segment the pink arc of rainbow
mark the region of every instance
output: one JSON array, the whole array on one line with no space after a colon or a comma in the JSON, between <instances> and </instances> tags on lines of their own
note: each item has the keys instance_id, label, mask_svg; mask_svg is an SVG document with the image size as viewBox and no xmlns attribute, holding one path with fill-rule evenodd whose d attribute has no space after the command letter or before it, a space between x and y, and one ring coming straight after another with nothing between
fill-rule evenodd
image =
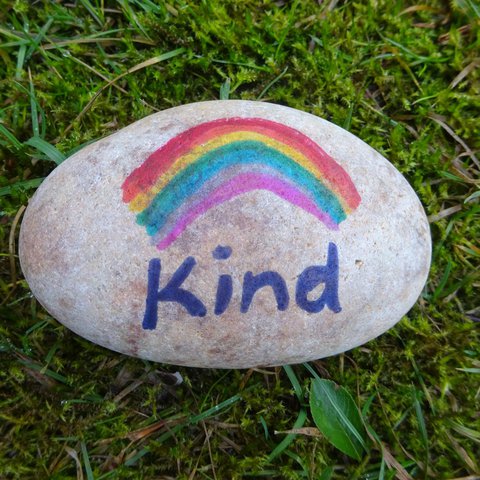
<instances>
[{"instance_id":1,"label":"pink arc of rainbow","mask_svg":"<svg viewBox=\"0 0 480 480\"><path fill-rule=\"evenodd\" d=\"M209 196L196 204L183 216L179 219L167 235L162 240L157 243L157 248L161 250L165 249L175 241L191 223L210 209L244 193L254 190L267 190L286 200L290 203L299 207L311 214L328 226L331 230L338 230L338 225L332 220L328 214L319 210L315 204L302 192L295 187L280 179L270 175L254 173L245 173L236 176L229 181L223 184L211 192Z\"/></svg>"}]
</instances>

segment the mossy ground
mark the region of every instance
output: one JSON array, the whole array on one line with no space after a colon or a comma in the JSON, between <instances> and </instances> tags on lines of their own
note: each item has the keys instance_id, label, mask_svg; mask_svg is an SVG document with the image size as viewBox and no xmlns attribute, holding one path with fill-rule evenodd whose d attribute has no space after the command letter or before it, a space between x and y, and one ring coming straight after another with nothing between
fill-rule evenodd
<instances>
[{"instance_id":1,"label":"mossy ground","mask_svg":"<svg viewBox=\"0 0 480 480\"><path fill-rule=\"evenodd\" d=\"M480 267L479 125L480 7L472 0L410 2L378 0L374 1L148 0L0 1L0 478L156 479L301 478L317 479L436 478L480 478L480 356L478 336ZM399 463L382 471L380 450L375 448L359 463L343 455L322 437L281 433L294 427L301 405L283 368L249 371L202 370L154 364L113 353L77 337L53 320L32 297L20 271L15 246L21 209L58 160L83 144L106 135L153 112L185 103L229 97L239 99L258 99L286 105L321 116L351 131L385 155L410 181L430 215L434 249L430 279L416 306L397 326L378 339L345 354L311 363L319 374L349 389L360 407L371 401L366 417L386 447L383 456ZM292 369L306 391L312 374L302 365ZM175 387L168 372L180 371L185 383ZM274 450L285 437L293 442ZM310 415L303 426L314 427Z\"/></svg>"}]
</instances>

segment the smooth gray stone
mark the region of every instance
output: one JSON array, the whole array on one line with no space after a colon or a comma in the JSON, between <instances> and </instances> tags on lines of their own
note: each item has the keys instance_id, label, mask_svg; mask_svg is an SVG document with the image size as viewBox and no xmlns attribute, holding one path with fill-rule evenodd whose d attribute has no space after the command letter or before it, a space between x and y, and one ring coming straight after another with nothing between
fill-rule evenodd
<instances>
[{"instance_id":1,"label":"smooth gray stone","mask_svg":"<svg viewBox=\"0 0 480 480\"><path fill-rule=\"evenodd\" d=\"M34 295L53 317L78 334L98 344L126 354L160 362L199 367L240 368L298 363L337 354L369 341L393 326L415 303L427 279L431 253L429 225L420 201L403 176L381 155L352 134L318 117L282 106L249 101L213 101L182 106L154 114L82 149L54 170L32 197L24 217L20 237L21 266ZM156 190L141 203L134 192L146 193L152 182ZM150 227L137 223L137 213L148 219ZM140 212L131 211L136 202Z\"/></svg>"}]
</instances>

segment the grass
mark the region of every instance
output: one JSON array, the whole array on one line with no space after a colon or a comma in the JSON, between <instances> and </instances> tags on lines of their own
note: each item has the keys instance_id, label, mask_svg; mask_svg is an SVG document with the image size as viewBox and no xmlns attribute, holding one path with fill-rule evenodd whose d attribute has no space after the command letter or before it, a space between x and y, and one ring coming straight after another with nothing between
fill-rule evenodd
<instances>
[{"instance_id":1,"label":"grass","mask_svg":"<svg viewBox=\"0 0 480 480\"><path fill-rule=\"evenodd\" d=\"M480 8L473 0L431 1L334 1L140 0L0 1L0 478L103 479L226 479L230 478L329 479L480 479L480 356L479 343L480 227L479 96ZM244 371L202 370L155 364L110 352L78 337L53 320L32 297L20 271L15 246L21 214L35 188L54 167L78 148L153 112L186 103L220 98L260 100L287 105L321 116L351 131L389 158L418 192L430 218L434 246L431 276L417 305L397 326L374 341L341 355L294 367ZM357 461L340 452L315 427L306 396L314 375L335 381L351 394L370 430L373 447ZM177 370L185 381L175 386Z\"/></svg>"}]
</instances>

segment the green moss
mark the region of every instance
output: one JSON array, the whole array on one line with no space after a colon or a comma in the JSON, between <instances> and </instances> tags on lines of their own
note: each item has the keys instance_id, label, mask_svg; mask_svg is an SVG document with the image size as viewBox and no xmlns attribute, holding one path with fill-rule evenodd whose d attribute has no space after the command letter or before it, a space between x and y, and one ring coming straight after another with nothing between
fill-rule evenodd
<instances>
[{"instance_id":1,"label":"green moss","mask_svg":"<svg viewBox=\"0 0 480 480\"><path fill-rule=\"evenodd\" d=\"M179 369L185 380L181 386L169 386L167 373L178 369L128 358L89 343L63 328L36 303L21 276L17 258L9 254L9 236L16 213L55 165L48 153L25 143L36 134L66 156L86 142L93 141L155 111L190 102L219 98L220 87L230 80L230 98L257 99L279 103L318 115L346 128L388 157L414 186L432 219L433 263L429 281L416 307L391 331L353 351L311 364L322 375L348 388L361 407L372 397L367 419L391 453L413 478L457 478L478 475L479 395L478 301L479 271L479 197L467 199L478 190L479 165L465 147L480 151L478 50L480 46L478 6L471 1L413 3L409 2L223 1L123 1L34 2L2 0L0 6L0 262L0 478L77 478L76 457L86 478L320 478L333 465L333 479L380 478L381 451L375 449L359 463L345 457L323 438L300 435L272 462L269 455L293 425L301 406L282 368L259 372ZM184 52L124 76L128 69L180 47ZM311 374L301 365L293 369L305 391ZM393 478L395 470L387 470L384 478ZM420 430L423 415L427 437ZM304 426L313 426L310 416Z\"/></svg>"}]
</instances>

